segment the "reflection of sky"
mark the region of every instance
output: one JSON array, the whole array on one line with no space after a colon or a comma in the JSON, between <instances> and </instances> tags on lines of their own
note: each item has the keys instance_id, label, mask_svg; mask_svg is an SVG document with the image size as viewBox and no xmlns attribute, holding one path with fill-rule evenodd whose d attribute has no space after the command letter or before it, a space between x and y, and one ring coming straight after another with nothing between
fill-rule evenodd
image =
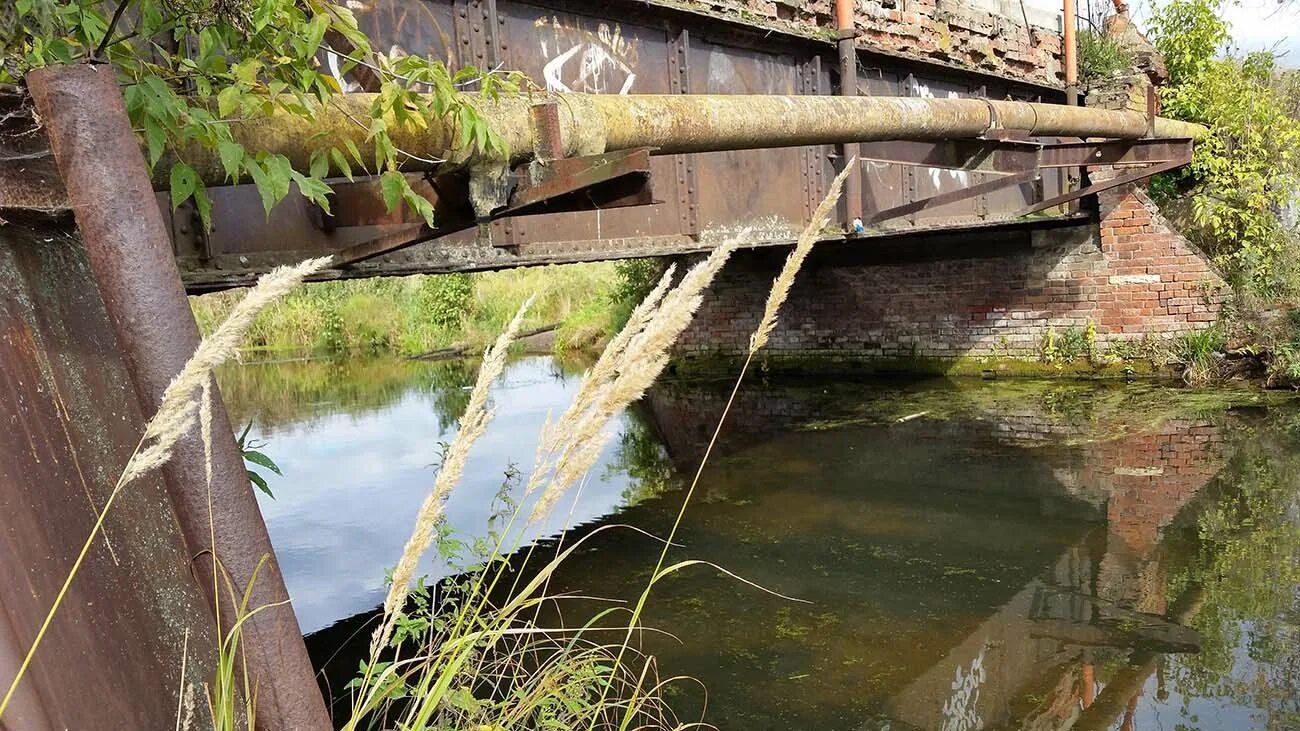
<instances>
[{"instance_id":1,"label":"reflection of sky","mask_svg":"<svg viewBox=\"0 0 1300 731\"><path fill-rule=\"evenodd\" d=\"M267 476L276 499L259 494L261 507L303 631L311 632L379 604L383 599L385 570L396 563L420 505L433 482L439 441L450 441L455 429L441 430L432 395L412 388L388 408L357 415L336 412L337 404L321 404L299 423L253 436L269 443L264 450L278 463L285 477ZM523 472L532 466L538 433L548 414L563 411L578 386L578 378L556 375L549 358L537 357L514 361L491 395L496 417L472 453L463 478L448 500L447 515L459 537L485 535L493 497L500 489L506 467L512 462ZM556 511L566 515L572 506L572 524L580 524L612 512L617 507L628 478L621 470L609 468L617 440L612 438L575 501L563 502ZM446 575L446 567L432 554L420 567L432 576ZM612 428L623 428L622 416Z\"/></svg>"},{"instance_id":2,"label":"reflection of sky","mask_svg":"<svg viewBox=\"0 0 1300 731\"><path fill-rule=\"evenodd\" d=\"M1264 731L1277 728L1295 728L1288 725L1279 726L1277 717L1270 718L1269 710L1251 704L1250 691L1268 694L1271 690L1274 701L1285 703L1287 708L1294 708L1296 701L1293 695L1288 701L1285 691L1294 680L1288 675L1285 666L1257 661L1249 654L1250 638L1257 630L1268 635L1268 630L1256 626L1252 621L1236 621L1234 629L1242 639L1230 649L1232 660L1231 670L1216 681L1216 694L1207 696L1180 693L1183 675L1192 672L1183 666L1183 656L1170 656L1170 667L1164 689L1168 696L1164 701L1159 700L1161 685L1155 672L1146 682L1135 709L1133 729L1217 729L1237 731ZM1233 697L1233 688L1248 691L1240 697Z\"/></svg>"},{"instance_id":3,"label":"reflection of sky","mask_svg":"<svg viewBox=\"0 0 1300 731\"><path fill-rule=\"evenodd\" d=\"M1263 731L1271 727L1266 709L1241 704L1242 698L1212 696L1184 695L1180 690L1179 676L1186 671L1181 666L1181 657L1173 654L1170 658L1170 680L1162 685L1168 697L1160 701L1162 686L1155 672L1146 682L1135 707L1133 729L1217 729L1237 731ZM1225 692L1232 685L1263 688L1271 684L1266 682L1252 682L1252 677L1259 681L1266 673L1277 672L1249 657L1245 641L1232 648L1233 669L1217 682ZM1236 628L1244 639L1251 631L1251 622L1239 622Z\"/></svg>"}]
</instances>

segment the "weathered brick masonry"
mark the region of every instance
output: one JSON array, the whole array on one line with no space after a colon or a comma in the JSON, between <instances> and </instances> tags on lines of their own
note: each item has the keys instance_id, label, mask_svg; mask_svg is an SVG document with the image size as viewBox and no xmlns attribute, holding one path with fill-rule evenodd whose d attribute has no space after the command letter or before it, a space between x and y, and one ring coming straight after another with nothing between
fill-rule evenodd
<instances>
[{"instance_id":1,"label":"weathered brick masonry","mask_svg":"<svg viewBox=\"0 0 1300 731\"><path fill-rule=\"evenodd\" d=\"M855 17L858 32L857 45L862 50L942 64L1054 87L1063 86L1061 24L1061 15L1007 0L856 0ZM714 16L731 17L750 25L765 26L796 35L817 36L834 32L833 0L655 0L658 4L694 8Z\"/></svg>"},{"instance_id":2,"label":"weathered brick masonry","mask_svg":"<svg viewBox=\"0 0 1300 731\"><path fill-rule=\"evenodd\" d=\"M1116 343L1168 338L1213 325L1224 298L1224 282L1204 255L1168 225L1142 189L1129 185L1101 195L1099 224L1039 230L973 231L924 239L875 240L820 244L801 271L764 357L770 366L778 369L787 364L831 370L946 370L958 365L979 369L996 359L1040 360L1048 336L1095 329L1095 350L1104 356ZM742 355L760 314L771 282L785 256L782 250L739 251L717 279L691 327L679 343L679 362L686 366L708 364L720 356Z\"/></svg>"}]
</instances>

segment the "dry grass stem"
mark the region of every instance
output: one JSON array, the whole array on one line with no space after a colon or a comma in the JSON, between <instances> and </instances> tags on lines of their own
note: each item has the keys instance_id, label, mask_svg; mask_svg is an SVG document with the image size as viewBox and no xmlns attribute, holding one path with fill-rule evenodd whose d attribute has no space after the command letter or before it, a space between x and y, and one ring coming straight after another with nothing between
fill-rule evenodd
<instances>
[{"instance_id":1,"label":"dry grass stem","mask_svg":"<svg viewBox=\"0 0 1300 731\"><path fill-rule=\"evenodd\" d=\"M795 249L787 259L770 292L763 318L750 340L750 348L687 490L672 526L663 542L663 546L649 581L639 597L628 624L624 638L614 662L615 671L621 668L634 632L640 624L641 617L655 583L665 575L693 562L682 562L665 569L668 552L671 547L725 422L756 351L766 343L775 324L780 308L787 298L796 273L806 258L809 250L829 220L829 214L838 201L846 174L856 163L856 157L833 182L828 193L799 237ZM613 684L612 680L606 683L596 704L597 709L604 705ZM594 729L596 720L594 714L589 729Z\"/></svg>"},{"instance_id":2,"label":"dry grass stem","mask_svg":"<svg viewBox=\"0 0 1300 731\"><path fill-rule=\"evenodd\" d=\"M487 404L491 387L504 370L509 349L519 332L532 297L521 306L506 329L486 351L466 408L460 420L458 432L448 448L434 485L419 509L414 527L392 576L392 582L384 603L383 622L374 634L371 651L374 656L389 641L399 611L403 606L420 560L432 544L438 522L442 516L445 500L462 475L470 449L483 434L493 415Z\"/></svg>"},{"instance_id":3,"label":"dry grass stem","mask_svg":"<svg viewBox=\"0 0 1300 731\"><path fill-rule=\"evenodd\" d=\"M195 393L208 387L213 370L226 360L237 356L239 344L259 312L300 284L304 278L327 265L331 258L326 257L304 261L296 266L278 268L260 278L257 284L232 310L229 317L208 337L203 340L179 373L165 390L157 412L145 427L144 440L153 443L133 454L122 474L121 484L126 484L166 462L175 443L192 428L196 412Z\"/></svg>"},{"instance_id":4,"label":"dry grass stem","mask_svg":"<svg viewBox=\"0 0 1300 731\"><path fill-rule=\"evenodd\" d=\"M848 175L856 165L856 156L832 182L828 194L819 205L788 256L770 291L760 324L751 336L749 350L751 354L762 348L767 342L776 324L779 310L788 297L796 275L823 230L829 222L831 214L839 199L842 186Z\"/></svg>"}]
</instances>

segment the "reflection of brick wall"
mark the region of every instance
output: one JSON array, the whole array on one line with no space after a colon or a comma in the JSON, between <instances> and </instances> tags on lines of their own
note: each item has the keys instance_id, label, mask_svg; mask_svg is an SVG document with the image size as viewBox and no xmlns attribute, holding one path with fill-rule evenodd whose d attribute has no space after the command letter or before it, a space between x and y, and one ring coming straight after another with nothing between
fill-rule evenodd
<instances>
[{"instance_id":1,"label":"reflection of brick wall","mask_svg":"<svg viewBox=\"0 0 1300 731\"><path fill-rule=\"evenodd\" d=\"M1134 435L1092 445L1087 449L1081 479L1104 486L1109 492L1107 549L1100 568L1098 590L1102 597L1146 612L1163 613L1166 608L1166 567L1156 552L1164 529L1218 472L1228 457L1220 450L1225 438L1218 427L1198 421L1170 420L1156 433Z\"/></svg>"},{"instance_id":2,"label":"reflection of brick wall","mask_svg":"<svg viewBox=\"0 0 1300 731\"><path fill-rule=\"evenodd\" d=\"M860 49L941 63L1058 87L1062 85L1060 14L1001 0L914 0L904 3L893 0L855 0L854 7ZM802 35L814 35L834 28L833 0L813 0L806 2L779 0L674 0L673 5L697 6L711 14L772 27Z\"/></svg>"},{"instance_id":3,"label":"reflection of brick wall","mask_svg":"<svg viewBox=\"0 0 1300 731\"><path fill-rule=\"evenodd\" d=\"M1028 408L1011 407L990 416L997 434L1007 443L1031 446L1059 443L1073 438L1085 444L1053 470L1057 478L1073 496L1104 506L1107 524L1106 549L1101 558L1096 589L1101 598L1142 611L1160 614L1165 610L1166 567L1157 550L1166 527L1214 477L1226 462L1225 437L1217 426L1199 420L1169 419L1152 431L1112 436L1105 423L1085 419L1077 423Z\"/></svg>"},{"instance_id":4,"label":"reflection of brick wall","mask_svg":"<svg viewBox=\"0 0 1300 731\"><path fill-rule=\"evenodd\" d=\"M1129 187L1103 196L1101 225L1029 232L969 233L957 237L820 245L800 273L766 353L772 359L816 355L842 358L848 371L854 362L913 357L948 359L969 356L1039 357L1049 328L1060 334L1095 323L1097 344L1177 334L1212 324L1223 301L1222 280L1204 257L1161 218L1142 191ZM679 354L687 357L742 353L761 311L770 284L783 259L782 251L741 251L718 278L692 326L679 343Z\"/></svg>"},{"instance_id":5,"label":"reflection of brick wall","mask_svg":"<svg viewBox=\"0 0 1300 731\"><path fill-rule=\"evenodd\" d=\"M1198 422L1172 420L1156 433L1130 436L1089 446L1084 469L1084 478L1107 486L1111 493L1108 509L1111 534L1122 538L1129 549L1140 556L1148 556L1158 543L1160 531L1181 509L1221 468L1226 458L1218 450L1224 439L1218 427Z\"/></svg>"}]
</instances>

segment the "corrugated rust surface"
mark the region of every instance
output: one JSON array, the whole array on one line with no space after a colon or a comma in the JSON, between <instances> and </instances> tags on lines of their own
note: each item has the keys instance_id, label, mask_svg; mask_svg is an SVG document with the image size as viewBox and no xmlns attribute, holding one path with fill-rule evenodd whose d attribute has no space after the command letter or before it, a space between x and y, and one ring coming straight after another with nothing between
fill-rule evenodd
<instances>
[{"instance_id":1,"label":"corrugated rust surface","mask_svg":"<svg viewBox=\"0 0 1300 731\"><path fill-rule=\"evenodd\" d=\"M119 345L79 241L67 222L0 226L0 432L0 652L0 691L7 688L140 434L143 420ZM173 727L180 690L182 647L188 630L187 682L201 682L211 676L214 640L211 615L191 574L189 557L160 476L150 474L123 491L44 640L12 706L0 723L5 731L160 729Z\"/></svg>"},{"instance_id":2,"label":"corrugated rust surface","mask_svg":"<svg viewBox=\"0 0 1300 731\"><path fill-rule=\"evenodd\" d=\"M148 413L155 412L165 389L199 344L199 334L182 289L163 220L158 211L141 149L131 129L112 68L81 65L34 70L25 77L49 137L104 304L117 344L111 354L121 353L128 366L127 378ZM200 577L211 577L212 556L218 556L237 593L249 591L251 608L287 602L288 598L256 500L219 395L213 394L212 494L206 487L204 448L196 429L174 447L172 459L163 469L168 492L183 535ZM309 731L330 727L291 606L285 603L261 612L244 624L241 645L258 690L258 728ZM249 580L264 556L271 558L250 588ZM106 666L92 666L92 672L102 672ZM222 616L234 616L228 606Z\"/></svg>"},{"instance_id":3,"label":"corrugated rust surface","mask_svg":"<svg viewBox=\"0 0 1300 731\"><path fill-rule=\"evenodd\" d=\"M652 4L438 0L376 0L357 4L355 12L379 48L444 57L451 66L521 68L541 89L599 93L834 94L839 81L834 43L750 28ZM656 158L653 164L662 203L648 208L510 218L491 224L491 242L478 240L476 231L466 231L358 264L341 276L357 276L484 269L544 263L686 252L748 226L755 245L788 243L802 226L825 184L835 174L839 151L827 145L779 150L711 153ZM273 265L355 244L381 231L357 227L324 234L310 224L311 210L298 199L284 202L266 219L255 191L245 186L212 190L220 219L203 248L190 237L178 239L177 253L186 285L193 291L244 283ZM965 97L1060 102L1059 91L885 56L862 56L858 84L863 92L878 96ZM986 225L1022 208L1042 194L1060 193L1061 173L1049 171L1042 184L1031 184L931 210L897 223L903 231ZM888 208L981 179L981 174L866 164L863 207L867 212Z\"/></svg>"}]
</instances>

